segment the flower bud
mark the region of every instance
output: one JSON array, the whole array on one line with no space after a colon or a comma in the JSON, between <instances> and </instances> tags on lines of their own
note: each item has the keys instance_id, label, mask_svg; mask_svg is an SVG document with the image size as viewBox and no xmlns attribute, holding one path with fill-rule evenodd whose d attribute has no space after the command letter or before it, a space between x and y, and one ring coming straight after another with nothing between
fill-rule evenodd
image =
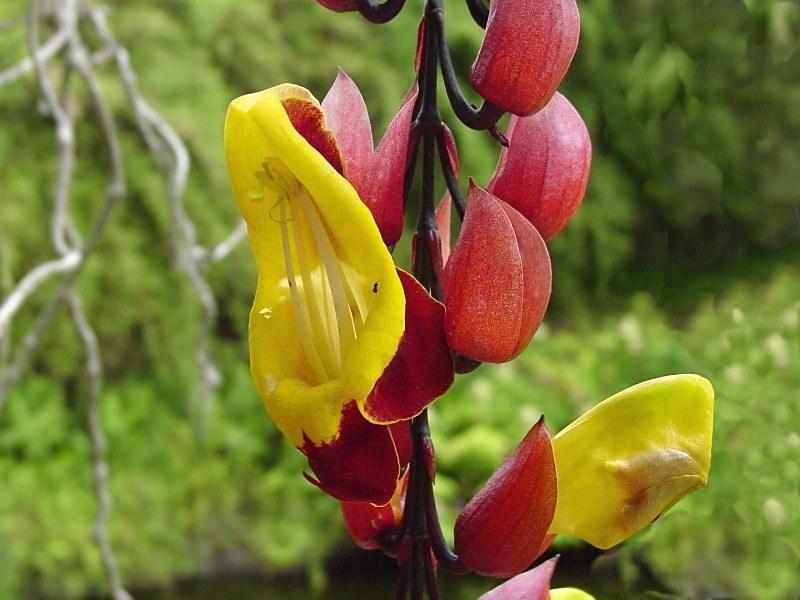
<instances>
[{"instance_id":1,"label":"flower bud","mask_svg":"<svg viewBox=\"0 0 800 600\"><path fill-rule=\"evenodd\" d=\"M514 358L525 348L542 321L551 292L551 269L548 251L539 233L519 212L484 190L470 183L465 216L460 235L443 271L442 286L446 306L445 327L451 348L460 355L483 362L503 362Z\"/></svg>"},{"instance_id":2,"label":"flower bud","mask_svg":"<svg viewBox=\"0 0 800 600\"><path fill-rule=\"evenodd\" d=\"M496 577L511 577L523 571L549 546L548 531L556 508L557 480L550 435L541 419L529 432L520 444L495 472L483 488L467 505L457 519L455 527L455 548L461 559L470 569L480 574ZM538 598L534 595L525 597Z\"/></svg>"},{"instance_id":3,"label":"flower bud","mask_svg":"<svg viewBox=\"0 0 800 600\"><path fill-rule=\"evenodd\" d=\"M591 141L585 125L577 111L563 95L556 93L550 101L540 112L528 117L512 117L507 134L509 146L502 150L496 171L487 188L489 192L511 205L532 223L547 242L560 232L578 208L585 192L591 163Z\"/></svg>"},{"instance_id":4,"label":"flower bud","mask_svg":"<svg viewBox=\"0 0 800 600\"><path fill-rule=\"evenodd\" d=\"M564 76L577 48L580 23L576 0L493 0L490 5L485 37L470 73L470 79L474 89L485 99L516 115L527 116L541 110L553 95Z\"/></svg>"}]
</instances>

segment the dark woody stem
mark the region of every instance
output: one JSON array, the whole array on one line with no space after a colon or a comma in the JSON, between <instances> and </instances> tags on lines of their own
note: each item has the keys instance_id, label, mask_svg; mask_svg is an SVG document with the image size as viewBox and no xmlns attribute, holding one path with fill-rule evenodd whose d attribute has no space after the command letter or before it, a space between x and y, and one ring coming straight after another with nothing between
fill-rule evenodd
<instances>
[{"instance_id":1,"label":"dark woody stem","mask_svg":"<svg viewBox=\"0 0 800 600\"><path fill-rule=\"evenodd\" d=\"M479 26L485 29L487 25L489 11L484 4L482 0L466 0L466 4L473 19Z\"/></svg>"},{"instance_id":2,"label":"dark woody stem","mask_svg":"<svg viewBox=\"0 0 800 600\"><path fill-rule=\"evenodd\" d=\"M376 0L355 0L355 5L359 12L363 16L369 21L376 24L381 24L386 23L394 18L403 8L406 0L387 0L381 4Z\"/></svg>"},{"instance_id":3,"label":"dark woody stem","mask_svg":"<svg viewBox=\"0 0 800 600\"><path fill-rule=\"evenodd\" d=\"M404 193L409 193L418 161L421 157L422 185L420 209L414 240L412 272L415 278L437 299L443 299L436 265L441 263L438 229L435 217L437 152L447 188L462 217L464 202L447 148L445 129L438 106L437 93L439 69L442 65L443 21L443 0L426 0L424 11L425 23L418 77L419 91L412 116L412 131L409 142L409 162L406 173ZM433 488L435 466L427 409L411 421L412 454L402 527L394 546L401 572L396 600L442 600L438 588L437 571L438 565L452 573L467 573L467 569L446 543L438 517ZM458 110L474 127L491 129L502 112L490 105L481 111L470 108L459 92L457 96L467 109ZM447 60L451 75L454 80L448 54Z\"/></svg>"},{"instance_id":4,"label":"dark woody stem","mask_svg":"<svg viewBox=\"0 0 800 600\"><path fill-rule=\"evenodd\" d=\"M435 215L437 154L445 183L459 216L464 219L465 201L459 186L456 168L448 151L447 133L438 107L437 88L440 68L449 101L458 119L470 128L488 131L501 142L505 139L497 132L496 124L504 110L486 101L479 109L469 104L460 90L447 46L444 29L444 0L425 0L418 78L419 89L412 115L412 123L404 185L404 201L406 205L420 157L422 176L421 202L412 255L412 274L438 300L443 300L439 278L441 266L441 246ZM396 600L440 600L436 570L440 566L451 574L463 574L470 571L449 547L444 537L438 517L433 488L436 465L426 409L411 421L412 455L402 524L399 530L381 540L382 548L397 557L400 571ZM403 6L405 0L386 0L382 5L376 0L356 0L357 9L372 22L386 22L395 16ZM481 0L466 0L473 18L484 28L489 13Z\"/></svg>"}]
</instances>

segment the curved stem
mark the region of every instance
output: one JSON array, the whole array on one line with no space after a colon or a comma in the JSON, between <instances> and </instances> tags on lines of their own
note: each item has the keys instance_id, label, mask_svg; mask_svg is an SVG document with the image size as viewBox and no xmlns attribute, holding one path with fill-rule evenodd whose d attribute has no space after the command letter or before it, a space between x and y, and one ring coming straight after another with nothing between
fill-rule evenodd
<instances>
[{"instance_id":1,"label":"curved stem","mask_svg":"<svg viewBox=\"0 0 800 600\"><path fill-rule=\"evenodd\" d=\"M396 17L405 5L405 0L387 0L381 4L376 0L356 0L355 4L361 15L374 24L384 24Z\"/></svg>"},{"instance_id":2,"label":"curved stem","mask_svg":"<svg viewBox=\"0 0 800 600\"><path fill-rule=\"evenodd\" d=\"M485 29L487 25L489 13L489 9L484 4L482 0L466 0L466 4L473 19L481 28Z\"/></svg>"},{"instance_id":3,"label":"curved stem","mask_svg":"<svg viewBox=\"0 0 800 600\"><path fill-rule=\"evenodd\" d=\"M441 67L444 84L451 105L458 119L467 126L476 130L493 130L497 122L504 114L504 110L490 102L484 101L480 108L476 108L467 101L460 89L450 55L445 36L443 12L439 11L431 16L427 23L428 34L434 39L438 47L439 62Z\"/></svg>"}]
</instances>

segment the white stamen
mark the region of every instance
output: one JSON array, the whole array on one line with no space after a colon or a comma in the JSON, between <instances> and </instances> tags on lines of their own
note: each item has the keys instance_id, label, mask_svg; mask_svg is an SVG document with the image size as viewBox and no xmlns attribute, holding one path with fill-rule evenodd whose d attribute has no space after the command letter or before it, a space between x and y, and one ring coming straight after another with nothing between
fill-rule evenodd
<instances>
[{"instance_id":1,"label":"white stamen","mask_svg":"<svg viewBox=\"0 0 800 600\"><path fill-rule=\"evenodd\" d=\"M313 341L313 335L309 315L306 309L306 304L301 302L296 279L294 273L287 223L286 206L288 198L284 197L280 202L280 224L285 264L292 303L303 347L319 383L323 383L330 380L320 359Z\"/></svg>"}]
</instances>

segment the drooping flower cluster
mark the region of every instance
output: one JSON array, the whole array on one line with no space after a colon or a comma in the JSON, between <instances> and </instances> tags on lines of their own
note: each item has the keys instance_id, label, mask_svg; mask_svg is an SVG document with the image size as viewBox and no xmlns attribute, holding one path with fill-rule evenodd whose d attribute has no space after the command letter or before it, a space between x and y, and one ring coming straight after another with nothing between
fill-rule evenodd
<instances>
[{"instance_id":1,"label":"drooping flower cluster","mask_svg":"<svg viewBox=\"0 0 800 600\"><path fill-rule=\"evenodd\" d=\"M435 109L436 64L448 74L441 0L429 0L418 39L417 80L376 149L365 104L354 82L341 71L321 104L303 87L287 84L238 98L231 104L225 124L225 150L234 194L245 219L259 275L249 332L252 377L270 415L288 440L309 458L309 480L340 501L347 528L357 545L394 552L402 565L421 560L429 570L437 561L454 569L513 579L484 596L484 600L547 598L554 561L519 576L563 532L604 548L614 546L657 518L686 493L705 485L710 464L713 391L705 378L682 374L646 382L608 398L554 437L541 419L461 513L455 525L455 554L443 547L431 491L436 469L424 409L451 386L456 372L467 372L483 362L506 362L524 350L543 320L553 280L546 243L561 231L581 203L589 175L591 147L588 131L574 107L556 90L576 50L579 25L575 0L493 0L486 12L486 35L469 77L476 91L487 100L485 108L462 111L464 121L490 130L506 143L493 176L484 189L470 181L465 200L459 191L456 143ZM389 249L402 238L406 199L421 143L423 159L423 194L420 224L413 238L413 275L394 267ZM317 1L338 12L398 10L403 0L378 5L369 0ZM434 213L432 163L436 146L449 190ZM458 239L450 245L450 214L453 203L463 221ZM513 114L504 138L493 127L504 110ZM563 590L552 598L579 599L583 592Z\"/></svg>"}]
</instances>

